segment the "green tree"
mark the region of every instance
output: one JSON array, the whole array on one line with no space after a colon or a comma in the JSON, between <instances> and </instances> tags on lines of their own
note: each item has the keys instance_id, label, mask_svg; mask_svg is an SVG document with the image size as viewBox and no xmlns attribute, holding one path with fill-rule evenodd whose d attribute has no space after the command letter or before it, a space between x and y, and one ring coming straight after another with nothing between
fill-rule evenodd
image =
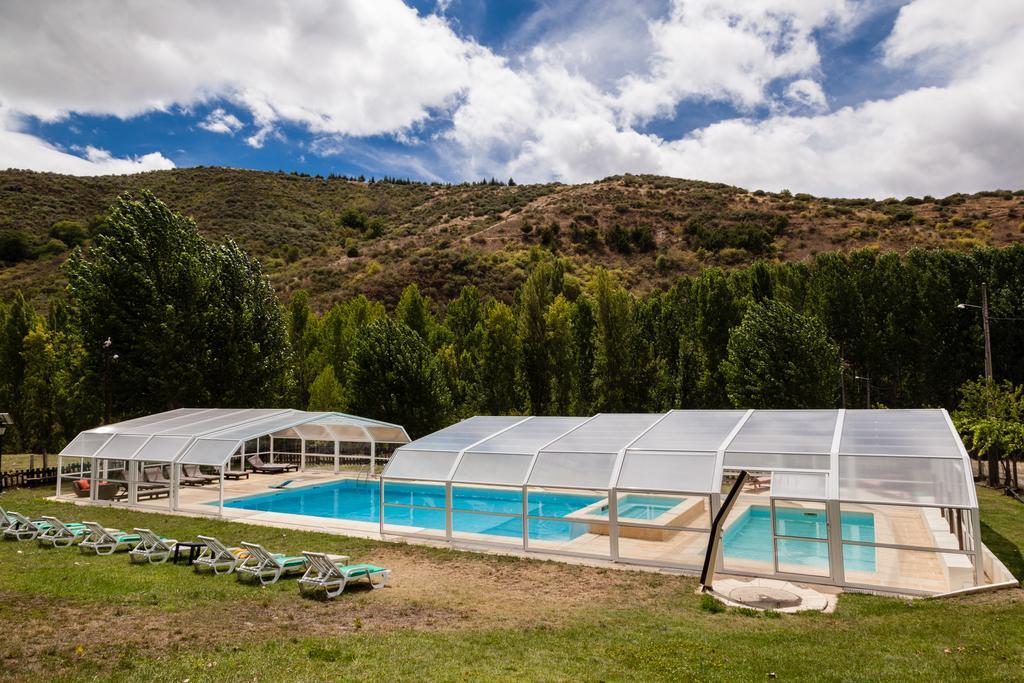
<instances>
[{"instance_id":1,"label":"green tree","mask_svg":"<svg viewBox=\"0 0 1024 683\"><path fill-rule=\"evenodd\" d=\"M520 386L518 373L520 350L515 317L511 309L501 302L491 305L486 318L481 353L481 406L487 414L505 414L518 412L520 404Z\"/></svg>"},{"instance_id":2,"label":"green tree","mask_svg":"<svg viewBox=\"0 0 1024 683\"><path fill-rule=\"evenodd\" d=\"M279 306L257 262L230 243L218 248L202 239L193 221L174 212L146 191L136 199L124 194L110 210L102 232L97 235L87 255L76 249L65 264L74 322L88 356L88 369L94 395L98 395L108 352L120 356L109 375L115 413L122 415L155 412L179 406L210 404L237 405L272 404L282 400L281 389L287 385L287 337ZM103 346L106 339L113 341L109 350Z\"/></svg>"},{"instance_id":3,"label":"green tree","mask_svg":"<svg viewBox=\"0 0 1024 683\"><path fill-rule=\"evenodd\" d=\"M634 301L630 294L620 287L613 286L606 271L600 270L597 276L594 289L594 409L603 412L620 412L640 409L633 391L639 384L637 373L639 368L634 317Z\"/></svg>"},{"instance_id":4,"label":"green tree","mask_svg":"<svg viewBox=\"0 0 1024 683\"><path fill-rule=\"evenodd\" d=\"M963 383L960 389L961 401L952 418L966 445L978 458L986 457L988 464L988 483L992 486L999 486L1000 462L1004 465L1004 485L1017 488L1016 469L1010 464L1024 455L1024 386L1015 386L1010 380L998 383L980 378Z\"/></svg>"},{"instance_id":5,"label":"green tree","mask_svg":"<svg viewBox=\"0 0 1024 683\"><path fill-rule=\"evenodd\" d=\"M430 301L421 294L417 284L411 283L403 290L395 311L395 319L410 328L424 340L429 343L436 323L431 308Z\"/></svg>"},{"instance_id":6,"label":"green tree","mask_svg":"<svg viewBox=\"0 0 1024 683\"><path fill-rule=\"evenodd\" d=\"M26 368L25 339L34 325L35 315L21 292L17 291L0 322L0 391L0 405L5 406L0 412L11 412L15 419L15 423L5 437L9 450L20 449L22 430L21 426L24 415L24 384Z\"/></svg>"},{"instance_id":7,"label":"green tree","mask_svg":"<svg viewBox=\"0 0 1024 683\"><path fill-rule=\"evenodd\" d=\"M572 351L573 363L570 370L572 381L571 413L575 415L587 415L592 412L593 398L594 332L595 328L594 309L591 299L585 295L577 298L572 307Z\"/></svg>"},{"instance_id":8,"label":"green tree","mask_svg":"<svg viewBox=\"0 0 1024 683\"><path fill-rule=\"evenodd\" d=\"M561 291L563 275L559 265L549 260L537 262L519 291L520 298L519 315L519 334L521 347L522 375L527 394L528 410L531 414L542 415L548 413L551 394L551 370L547 348L548 340L545 322L545 315L556 294Z\"/></svg>"},{"instance_id":9,"label":"green tree","mask_svg":"<svg viewBox=\"0 0 1024 683\"><path fill-rule=\"evenodd\" d=\"M729 396L734 406L748 408L821 408L834 406L838 383L838 353L835 343L828 338L824 326L815 318L799 314L781 302L769 301L764 304L751 306L729 340L727 360L723 364Z\"/></svg>"},{"instance_id":10,"label":"green tree","mask_svg":"<svg viewBox=\"0 0 1024 683\"><path fill-rule=\"evenodd\" d=\"M446 425L450 406L450 398L437 370L425 341L404 323L384 317L371 322L357 337L350 369L352 399L351 410L360 415L402 424L414 439Z\"/></svg>"},{"instance_id":11,"label":"green tree","mask_svg":"<svg viewBox=\"0 0 1024 683\"><path fill-rule=\"evenodd\" d=\"M307 410L314 411L343 411L346 406L346 401L344 389L336 377L333 366L328 363L318 375L310 387L310 398Z\"/></svg>"},{"instance_id":12,"label":"green tree","mask_svg":"<svg viewBox=\"0 0 1024 683\"><path fill-rule=\"evenodd\" d=\"M570 370L573 366L573 353L572 306L563 295L559 294L548 308L544 318L547 338L548 365L553 370L550 374L550 409L553 414L568 414L571 409L573 376Z\"/></svg>"}]
</instances>

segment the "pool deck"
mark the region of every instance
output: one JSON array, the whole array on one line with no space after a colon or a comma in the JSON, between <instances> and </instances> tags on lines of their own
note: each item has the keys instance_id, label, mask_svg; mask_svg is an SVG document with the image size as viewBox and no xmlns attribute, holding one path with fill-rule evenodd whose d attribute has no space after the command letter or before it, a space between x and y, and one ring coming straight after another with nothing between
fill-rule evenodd
<instances>
[{"instance_id":1,"label":"pool deck","mask_svg":"<svg viewBox=\"0 0 1024 683\"><path fill-rule=\"evenodd\" d=\"M471 533L455 532L452 545L458 549L513 555L606 567L677 573L698 573L704 557L708 534L696 532L680 532L666 539L655 541L619 536L619 562L610 562L610 538L605 534L586 533L569 542L530 540L530 552L523 551L521 539ZM847 571L847 581L890 591L901 587L934 592L945 592L959 587L951 583L950 572L935 553L930 553L876 549L876 571L871 574ZM381 539L379 524L349 520L225 507L221 518L238 522L374 539ZM936 545L936 532L919 509L907 506L844 506L844 510L869 512L875 516L875 537L877 542L925 546ZM292 479L289 489L353 479L352 472L310 471L282 474L250 474L249 479L224 481L224 499L228 499L276 492L271 487ZM178 509L171 510L168 499L145 501L130 507L137 510L198 517L217 517L218 488L216 484L199 487L181 487L178 497ZM385 539L448 548L444 530L392 527L388 528L402 533L384 534ZM771 563L729 557L719 570L731 574L772 574ZM738 519L753 505L769 505L768 490L747 490L739 498L726 526ZM59 500L84 505L92 503L64 494ZM821 504L787 502L788 505L821 509ZM379 486L379 479L364 479L368 486ZM590 557L566 556L564 552L585 553ZM683 566L652 566L667 563Z\"/></svg>"}]
</instances>

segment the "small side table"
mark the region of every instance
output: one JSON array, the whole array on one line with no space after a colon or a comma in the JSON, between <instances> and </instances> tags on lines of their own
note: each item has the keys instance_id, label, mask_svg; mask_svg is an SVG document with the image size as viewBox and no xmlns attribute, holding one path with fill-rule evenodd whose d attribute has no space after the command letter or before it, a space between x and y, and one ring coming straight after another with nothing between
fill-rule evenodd
<instances>
[{"instance_id":1,"label":"small side table","mask_svg":"<svg viewBox=\"0 0 1024 683\"><path fill-rule=\"evenodd\" d=\"M207 545L202 542L178 542L175 546L172 563L176 564L179 559L187 559L187 564L191 566L201 553L202 549ZM188 557L185 558L181 551L188 549Z\"/></svg>"},{"instance_id":2,"label":"small side table","mask_svg":"<svg viewBox=\"0 0 1024 683\"><path fill-rule=\"evenodd\" d=\"M238 480L242 478L248 479L250 474L249 471L240 472L224 472L224 479L229 479Z\"/></svg>"}]
</instances>

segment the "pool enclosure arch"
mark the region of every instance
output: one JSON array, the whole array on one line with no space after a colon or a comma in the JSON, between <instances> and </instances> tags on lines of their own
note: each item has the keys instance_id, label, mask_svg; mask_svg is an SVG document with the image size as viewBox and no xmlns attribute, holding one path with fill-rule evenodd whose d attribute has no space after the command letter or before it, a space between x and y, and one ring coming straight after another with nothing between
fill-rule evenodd
<instances>
[{"instance_id":1,"label":"pool enclosure arch","mask_svg":"<svg viewBox=\"0 0 1024 683\"><path fill-rule=\"evenodd\" d=\"M248 458L258 457L272 463L286 453L304 471L309 459L332 461L337 474L343 461L364 463L365 476L373 476L377 470L378 444L408 444L408 435L403 426L337 412L313 412L288 409L215 409L181 408L86 430L77 435L58 455L57 497L66 486L92 502L135 505L145 502L178 510L180 486L200 477L218 485L217 510L223 513L224 479L244 475ZM353 444L365 452L342 454L342 444ZM282 443L297 443L300 448L283 448Z\"/></svg>"},{"instance_id":2,"label":"pool enclosure arch","mask_svg":"<svg viewBox=\"0 0 1024 683\"><path fill-rule=\"evenodd\" d=\"M710 558L719 573L782 577L859 589L910 594L940 594L1006 581L1005 569L981 543L978 507L969 457L945 410L675 410L662 414L599 414L592 417L475 416L398 448L380 477L380 534L431 538L452 544L510 547L520 551L575 556L696 571ZM726 494L737 487L733 508L723 510ZM744 472L756 474L736 485Z\"/></svg>"}]
</instances>

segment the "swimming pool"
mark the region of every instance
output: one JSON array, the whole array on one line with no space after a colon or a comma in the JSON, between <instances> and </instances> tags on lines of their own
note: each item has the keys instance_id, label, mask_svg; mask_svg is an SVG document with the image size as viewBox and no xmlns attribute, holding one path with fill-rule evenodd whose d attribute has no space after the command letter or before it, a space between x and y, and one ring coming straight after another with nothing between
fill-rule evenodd
<instances>
[{"instance_id":1,"label":"swimming pool","mask_svg":"<svg viewBox=\"0 0 1024 683\"><path fill-rule=\"evenodd\" d=\"M225 501L225 507L352 520L378 524L380 511L380 489L377 483L353 480L341 481ZM453 486L453 531L522 538L522 524L519 518L501 515L522 515L522 496L520 490ZM445 526L445 515L443 511L423 508L445 508L445 490L443 486L388 481L385 488L384 524L443 530ZM529 514L557 519L530 519L528 532L530 540L569 541L588 531L588 524L569 520L558 521L569 514L604 499L596 495L554 492L531 492L528 497Z\"/></svg>"},{"instance_id":2,"label":"swimming pool","mask_svg":"<svg viewBox=\"0 0 1024 683\"><path fill-rule=\"evenodd\" d=\"M625 519L647 521L656 519L673 508L681 504L685 498L635 494L628 494L621 497L618 502L618 518ZM597 517L608 517L608 507L606 503L601 509L588 514Z\"/></svg>"},{"instance_id":3,"label":"swimming pool","mask_svg":"<svg viewBox=\"0 0 1024 683\"><path fill-rule=\"evenodd\" d=\"M772 541L770 508L766 506L752 506L725 530L723 541L725 557L772 562ZM776 522L779 535L811 539L827 539L826 517L823 511L776 507ZM781 539L778 542L779 564L818 569L828 568L828 547L826 543ZM874 542L874 516L869 513L844 512L841 516L842 538L848 540ZM875 549L867 546L843 545L844 566L846 570L875 572Z\"/></svg>"}]
</instances>

